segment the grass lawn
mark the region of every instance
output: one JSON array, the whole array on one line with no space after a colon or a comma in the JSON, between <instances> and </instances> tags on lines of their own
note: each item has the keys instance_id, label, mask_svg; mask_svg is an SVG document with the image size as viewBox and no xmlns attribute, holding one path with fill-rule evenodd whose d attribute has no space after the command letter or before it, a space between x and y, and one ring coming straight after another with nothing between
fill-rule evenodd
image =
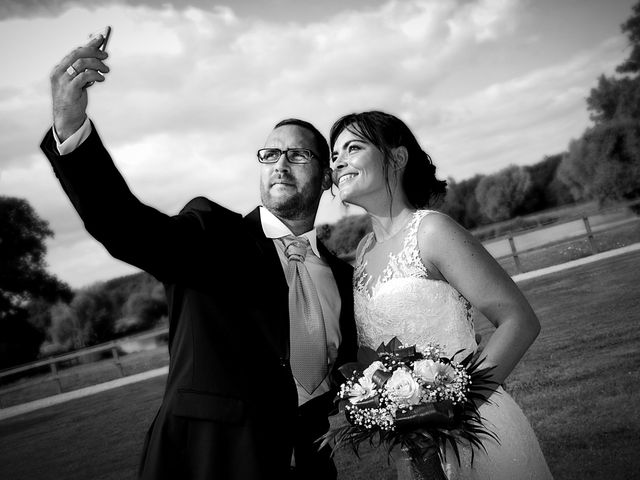
<instances>
[{"instance_id":1,"label":"grass lawn","mask_svg":"<svg viewBox=\"0 0 640 480\"><path fill-rule=\"evenodd\" d=\"M640 446L640 413L637 408L640 395L640 298L635 291L640 280L640 251L520 283L521 287L533 305L542 323L542 333L508 380L507 389L519 402L537 433L555 478L564 480L617 479L640 478L640 457L636 454ZM0 426L0 479L134 479L144 434L159 404L164 382L164 376L1 421ZM378 451L364 448L361 452L362 462L347 451L336 455L341 479L368 480L395 479L395 470ZM493 327L482 323L478 328L486 341Z\"/></svg>"}]
</instances>

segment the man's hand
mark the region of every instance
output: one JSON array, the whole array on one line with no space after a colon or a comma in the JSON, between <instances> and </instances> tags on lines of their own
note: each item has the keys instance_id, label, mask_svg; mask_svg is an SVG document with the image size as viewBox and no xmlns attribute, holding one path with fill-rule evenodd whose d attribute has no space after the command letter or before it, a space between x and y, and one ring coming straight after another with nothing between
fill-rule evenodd
<instances>
[{"instance_id":1,"label":"man's hand","mask_svg":"<svg viewBox=\"0 0 640 480\"><path fill-rule=\"evenodd\" d=\"M86 110L88 99L85 86L90 82L104 82L104 77L100 72L106 73L110 70L102 61L107 58L108 54L98 49L104 39L100 34L83 46L77 48L65 57L53 70L50 76L52 91L53 117L55 130L61 142L70 137L83 123L86 117Z\"/></svg>"}]
</instances>

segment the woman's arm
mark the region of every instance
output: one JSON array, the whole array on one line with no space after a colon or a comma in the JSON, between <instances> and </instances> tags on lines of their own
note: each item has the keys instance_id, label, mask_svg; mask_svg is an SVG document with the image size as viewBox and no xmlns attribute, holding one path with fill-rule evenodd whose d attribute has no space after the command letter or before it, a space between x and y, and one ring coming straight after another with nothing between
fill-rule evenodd
<instances>
[{"instance_id":1,"label":"woman's arm","mask_svg":"<svg viewBox=\"0 0 640 480\"><path fill-rule=\"evenodd\" d=\"M424 217L419 230L418 240L423 263L436 277L440 276L455 288L474 306L487 317L496 328L483 351L487 365L495 366L492 377L495 382L502 383L515 367L540 332L539 321L528 301L515 283L483 246L468 231L444 214L434 213Z\"/></svg>"}]
</instances>

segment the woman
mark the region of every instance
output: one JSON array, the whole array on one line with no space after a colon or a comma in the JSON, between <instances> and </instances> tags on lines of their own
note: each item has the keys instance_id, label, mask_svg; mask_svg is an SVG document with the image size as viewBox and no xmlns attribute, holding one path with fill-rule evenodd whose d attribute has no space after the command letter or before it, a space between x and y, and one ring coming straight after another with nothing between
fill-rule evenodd
<instances>
[{"instance_id":1,"label":"woman","mask_svg":"<svg viewBox=\"0 0 640 480\"><path fill-rule=\"evenodd\" d=\"M434 200L445 193L445 182L436 179L434 166L406 125L394 116L381 112L372 111L344 116L333 125L330 135L333 177L342 201L363 207L371 219L373 231L362 239L357 249L354 279L355 312L360 344L374 348L396 336L405 344L439 343L449 356L462 349L470 353L477 349L472 314L476 308L495 325L496 329L484 348L485 366L495 366L492 379L501 385L540 332L539 322L529 303L512 280L473 236L446 215L426 209ZM482 440L487 452L474 450L473 464L471 448L467 445L462 446L460 464L451 451L445 452L446 461L443 467L449 479L548 479L552 477L531 426L519 407L503 389L499 389L479 407L488 427L498 436L499 443L489 438Z\"/></svg>"}]
</instances>

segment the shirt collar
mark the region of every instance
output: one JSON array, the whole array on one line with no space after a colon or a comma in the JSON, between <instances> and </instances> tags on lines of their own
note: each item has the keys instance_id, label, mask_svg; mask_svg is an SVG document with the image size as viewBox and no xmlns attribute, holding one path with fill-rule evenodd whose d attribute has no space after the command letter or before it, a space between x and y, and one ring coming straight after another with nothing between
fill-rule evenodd
<instances>
[{"instance_id":1,"label":"shirt collar","mask_svg":"<svg viewBox=\"0 0 640 480\"><path fill-rule=\"evenodd\" d=\"M266 208L262 206L259 207L261 224L264 233L267 238L274 239L281 238L288 235L294 235L285 224ZM320 254L318 250L316 230L314 227L313 229L300 235L306 237L309 241L312 250L315 255L320 258Z\"/></svg>"}]
</instances>

